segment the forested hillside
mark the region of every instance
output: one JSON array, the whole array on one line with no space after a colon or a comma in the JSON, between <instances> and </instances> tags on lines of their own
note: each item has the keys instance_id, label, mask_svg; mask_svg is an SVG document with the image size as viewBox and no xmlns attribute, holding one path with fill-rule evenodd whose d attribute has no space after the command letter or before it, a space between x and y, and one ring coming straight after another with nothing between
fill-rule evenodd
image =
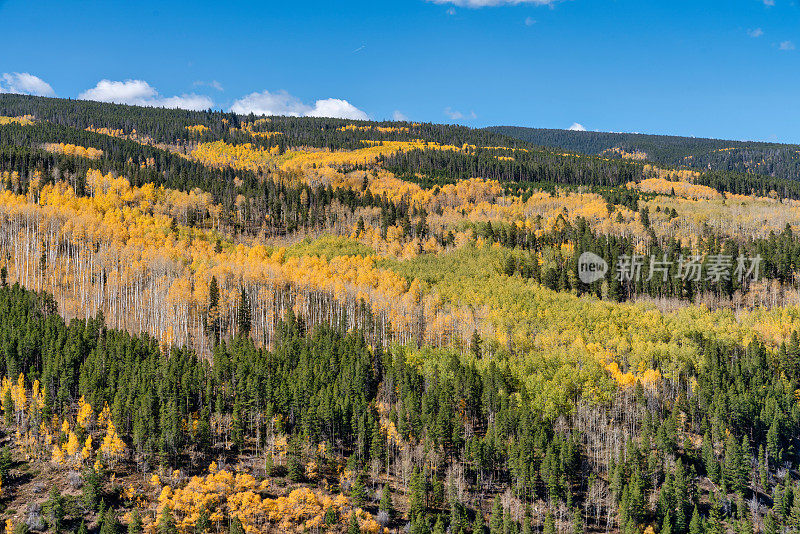
<instances>
[{"instance_id":1,"label":"forested hillside","mask_svg":"<svg viewBox=\"0 0 800 534\"><path fill-rule=\"evenodd\" d=\"M499 534L619 532L626 534L789 533L800 525L800 279L800 183L788 173L669 160L729 146L727 141L651 139L652 147L590 137L555 150L495 132L447 125L312 118L243 116L0 94L0 504L7 532L381 532Z\"/></svg>"},{"instance_id":2,"label":"forested hillside","mask_svg":"<svg viewBox=\"0 0 800 534\"><path fill-rule=\"evenodd\" d=\"M584 154L596 155L601 154L613 157L642 160L646 159L662 165L675 166L685 166L701 170L728 171L758 174L779 178L796 180L800 179L800 147L794 145L753 141L737 141L647 134L580 131L500 126L486 128L487 132L504 135L537 145Z\"/></svg>"}]
</instances>

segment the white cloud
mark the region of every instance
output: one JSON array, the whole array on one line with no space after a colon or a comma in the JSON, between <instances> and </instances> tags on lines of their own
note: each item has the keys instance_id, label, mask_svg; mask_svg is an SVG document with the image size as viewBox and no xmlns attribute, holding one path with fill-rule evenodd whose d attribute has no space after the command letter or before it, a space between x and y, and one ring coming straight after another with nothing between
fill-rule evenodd
<instances>
[{"instance_id":1,"label":"white cloud","mask_svg":"<svg viewBox=\"0 0 800 534\"><path fill-rule=\"evenodd\" d=\"M573 131L587 131L585 127L582 124L575 122L568 129L568 130Z\"/></svg>"},{"instance_id":2,"label":"white cloud","mask_svg":"<svg viewBox=\"0 0 800 534\"><path fill-rule=\"evenodd\" d=\"M753 29L747 31L748 35L753 38L757 38L763 35L764 33L761 27Z\"/></svg>"},{"instance_id":3,"label":"white cloud","mask_svg":"<svg viewBox=\"0 0 800 534\"><path fill-rule=\"evenodd\" d=\"M351 104L347 101L342 99L328 98L330 99L317 100L313 110L305 115L313 117L330 117L357 120L369 120L369 116L364 112Z\"/></svg>"},{"instance_id":4,"label":"white cloud","mask_svg":"<svg viewBox=\"0 0 800 534\"><path fill-rule=\"evenodd\" d=\"M775 5L775 0L763 0L763 4L766 6L771 7Z\"/></svg>"},{"instance_id":5,"label":"white cloud","mask_svg":"<svg viewBox=\"0 0 800 534\"><path fill-rule=\"evenodd\" d=\"M395 110L392 117L394 121L402 122L406 122L409 121L409 118L399 110Z\"/></svg>"},{"instance_id":6,"label":"white cloud","mask_svg":"<svg viewBox=\"0 0 800 534\"><path fill-rule=\"evenodd\" d=\"M234 102L229 111L241 114L248 114L252 112L257 115L269 115L302 116L311 111L312 108L304 104L298 99L284 91L273 93L266 91L260 93L254 92Z\"/></svg>"},{"instance_id":7,"label":"white cloud","mask_svg":"<svg viewBox=\"0 0 800 534\"><path fill-rule=\"evenodd\" d=\"M458 7L474 8L529 4L539 6L551 6L561 0L427 0L437 4L452 4Z\"/></svg>"},{"instance_id":8,"label":"white cloud","mask_svg":"<svg viewBox=\"0 0 800 534\"><path fill-rule=\"evenodd\" d=\"M79 99L153 107L180 108L194 110L201 110L213 107L213 102L209 97L192 93L178 96L163 97L151 86L145 81L139 80L113 81L105 79L97 83L95 87L84 92L79 95Z\"/></svg>"},{"instance_id":9,"label":"white cloud","mask_svg":"<svg viewBox=\"0 0 800 534\"><path fill-rule=\"evenodd\" d=\"M456 9L453 7L452 7L448 9L447 12L448 15L452 16L456 15Z\"/></svg>"},{"instance_id":10,"label":"white cloud","mask_svg":"<svg viewBox=\"0 0 800 534\"><path fill-rule=\"evenodd\" d=\"M526 26L531 26L535 24L536 24L537 21L531 17L527 17L524 22Z\"/></svg>"},{"instance_id":11,"label":"white cloud","mask_svg":"<svg viewBox=\"0 0 800 534\"><path fill-rule=\"evenodd\" d=\"M224 91L224 89L220 82L213 80L209 82L203 81L195 81L193 85L196 86L207 86L212 88L218 91Z\"/></svg>"},{"instance_id":12,"label":"white cloud","mask_svg":"<svg viewBox=\"0 0 800 534\"><path fill-rule=\"evenodd\" d=\"M0 77L0 93L7 93L26 94L40 96L55 96L55 92L50 85L40 78L32 74L15 72L13 73L3 73Z\"/></svg>"},{"instance_id":13,"label":"white cloud","mask_svg":"<svg viewBox=\"0 0 800 534\"><path fill-rule=\"evenodd\" d=\"M459 111L452 110L450 107L446 107L444 111L445 115L452 120L458 120L463 118L465 116Z\"/></svg>"},{"instance_id":14,"label":"white cloud","mask_svg":"<svg viewBox=\"0 0 800 534\"><path fill-rule=\"evenodd\" d=\"M476 112L472 111L467 115L458 110L454 110L449 106L444 109L444 113L449 119L454 121L459 120L473 120L477 118Z\"/></svg>"},{"instance_id":15,"label":"white cloud","mask_svg":"<svg viewBox=\"0 0 800 534\"><path fill-rule=\"evenodd\" d=\"M795 50L795 45L792 41L788 40L781 42L779 46L779 49L783 51L790 51Z\"/></svg>"},{"instance_id":16,"label":"white cloud","mask_svg":"<svg viewBox=\"0 0 800 534\"><path fill-rule=\"evenodd\" d=\"M260 93L255 92L236 100L231 107L230 111L241 114L274 115L294 116L327 117L361 120L368 120L369 116L364 112L351 104L346 100L332 98L317 100L313 106L308 105L285 91L274 92L264 91Z\"/></svg>"}]
</instances>

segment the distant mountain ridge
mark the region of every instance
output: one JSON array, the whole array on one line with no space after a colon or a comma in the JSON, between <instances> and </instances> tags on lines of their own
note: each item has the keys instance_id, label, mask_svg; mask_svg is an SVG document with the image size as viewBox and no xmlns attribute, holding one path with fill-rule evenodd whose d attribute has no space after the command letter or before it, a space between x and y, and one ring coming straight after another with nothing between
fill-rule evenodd
<instances>
[{"instance_id":1,"label":"distant mountain ridge","mask_svg":"<svg viewBox=\"0 0 800 534\"><path fill-rule=\"evenodd\" d=\"M800 180L800 145L752 141L741 141L648 134L597 132L506 126L486 127L489 132L501 134L544 147L559 148L572 152L595 155L605 153L613 158L615 154L607 152L618 148L627 153L644 152L647 160L663 165L682 166L705 170L732 171L765 175L778 178Z\"/></svg>"}]
</instances>

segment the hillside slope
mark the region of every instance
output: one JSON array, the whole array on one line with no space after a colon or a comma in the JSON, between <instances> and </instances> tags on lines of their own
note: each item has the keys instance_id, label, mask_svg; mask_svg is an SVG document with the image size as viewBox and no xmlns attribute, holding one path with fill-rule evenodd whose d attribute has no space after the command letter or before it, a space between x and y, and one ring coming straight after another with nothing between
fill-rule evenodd
<instances>
[{"instance_id":1,"label":"hillside slope","mask_svg":"<svg viewBox=\"0 0 800 534\"><path fill-rule=\"evenodd\" d=\"M531 128L508 126L487 127L487 131L512 137L531 144L585 154L604 154L621 157L614 149L619 149L631 156L639 153L649 161L670 166L685 166L701 170L730 171L768 175L772 177L796 180L800 178L800 146L796 145L751 141L740 141L687 137L630 133L618 133Z\"/></svg>"},{"instance_id":2,"label":"hillside slope","mask_svg":"<svg viewBox=\"0 0 800 534\"><path fill-rule=\"evenodd\" d=\"M194 112L0 94L0 454L0 517L9 531L176 532L518 533L729 534L790 532L800 515L800 181L742 172L677 168L611 153L582 154L459 126Z\"/></svg>"}]
</instances>

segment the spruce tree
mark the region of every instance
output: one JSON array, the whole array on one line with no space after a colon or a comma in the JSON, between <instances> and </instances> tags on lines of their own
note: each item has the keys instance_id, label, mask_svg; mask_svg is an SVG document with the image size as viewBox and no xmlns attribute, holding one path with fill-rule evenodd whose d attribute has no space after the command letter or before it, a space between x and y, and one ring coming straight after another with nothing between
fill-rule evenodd
<instances>
[{"instance_id":1,"label":"spruce tree","mask_svg":"<svg viewBox=\"0 0 800 534\"><path fill-rule=\"evenodd\" d=\"M722 523L722 511L719 497L716 493L711 496L711 505L709 513L709 521L707 530L708 534L723 534L724 530Z\"/></svg>"},{"instance_id":2,"label":"spruce tree","mask_svg":"<svg viewBox=\"0 0 800 534\"><path fill-rule=\"evenodd\" d=\"M703 524L699 514L697 506L695 504L689 526L689 534L703 534Z\"/></svg>"},{"instance_id":3,"label":"spruce tree","mask_svg":"<svg viewBox=\"0 0 800 534\"><path fill-rule=\"evenodd\" d=\"M485 534L485 522L482 514L480 510L476 510L474 520L472 526L472 534Z\"/></svg>"},{"instance_id":4,"label":"spruce tree","mask_svg":"<svg viewBox=\"0 0 800 534\"><path fill-rule=\"evenodd\" d=\"M777 534L779 530L776 521L774 513L770 511L764 516L764 523L763 534Z\"/></svg>"},{"instance_id":5,"label":"spruce tree","mask_svg":"<svg viewBox=\"0 0 800 534\"><path fill-rule=\"evenodd\" d=\"M11 468L13 465L13 461L10 447L7 444L0 449L0 480L3 484L7 484L10 480L9 476Z\"/></svg>"},{"instance_id":6,"label":"spruce tree","mask_svg":"<svg viewBox=\"0 0 800 534\"><path fill-rule=\"evenodd\" d=\"M445 534L446 532L445 525L444 527L444 522L441 515L439 515L432 531L432 534Z\"/></svg>"},{"instance_id":7,"label":"spruce tree","mask_svg":"<svg viewBox=\"0 0 800 534\"><path fill-rule=\"evenodd\" d=\"M543 534L556 534L555 520L552 513L549 509L546 514L543 529Z\"/></svg>"},{"instance_id":8,"label":"spruce tree","mask_svg":"<svg viewBox=\"0 0 800 534\"><path fill-rule=\"evenodd\" d=\"M381 498L379 504L379 510L385 512L391 520L394 515L394 511L390 488L387 483L383 488L381 494Z\"/></svg>"},{"instance_id":9,"label":"spruce tree","mask_svg":"<svg viewBox=\"0 0 800 534\"><path fill-rule=\"evenodd\" d=\"M143 531L143 523L139 514L138 509L134 508L133 512L131 514L131 520L128 526L127 530L128 534L141 534ZM198 532L204 532L200 531L198 528Z\"/></svg>"},{"instance_id":10,"label":"spruce tree","mask_svg":"<svg viewBox=\"0 0 800 534\"><path fill-rule=\"evenodd\" d=\"M237 318L237 331L239 335L244 337L248 336L251 330L251 316L249 300L246 292L244 286L241 286Z\"/></svg>"},{"instance_id":11,"label":"spruce tree","mask_svg":"<svg viewBox=\"0 0 800 534\"><path fill-rule=\"evenodd\" d=\"M366 500L367 493L364 483L364 477L363 473L359 473L356 477L351 489L351 499L354 505L361 508Z\"/></svg>"},{"instance_id":12,"label":"spruce tree","mask_svg":"<svg viewBox=\"0 0 800 534\"><path fill-rule=\"evenodd\" d=\"M93 468L88 468L83 471L82 502L85 508L91 511L96 510L100 500L100 476Z\"/></svg>"},{"instance_id":13,"label":"spruce tree","mask_svg":"<svg viewBox=\"0 0 800 534\"><path fill-rule=\"evenodd\" d=\"M659 533L660 534L672 534L672 529L669 515L666 515L664 518L661 529Z\"/></svg>"},{"instance_id":14,"label":"spruce tree","mask_svg":"<svg viewBox=\"0 0 800 534\"><path fill-rule=\"evenodd\" d=\"M63 499L59 490L55 486L51 488L48 499L45 503L44 508L48 515L49 523L55 533L60 533L64 526L64 516L65 516Z\"/></svg>"},{"instance_id":15,"label":"spruce tree","mask_svg":"<svg viewBox=\"0 0 800 534\"><path fill-rule=\"evenodd\" d=\"M157 526L158 534L177 534L178 532L174 518L169 507L165 505L162 509L158 521Z\"/></svg>"},{"instance_id":16,"label":"spruce tree","mask_svg":"<svg viewBox=\"0 0 800 534\"><path fill-rule=\"evenodd\" d=\"M489 528L490 534L503 534L504 514L504 510L499 495L494 497L489 524Z\"/></svg>"},{"instance_id":17,"label":"spruce tree","mask_svg":"<svg viewBox=\"0 0 800 534\"><path fill-rule=\"evenodd\" d=\"M3 401L3 405L5 409L4 412L5 425L9 431L14 423L14 404L12 396L10 389L7 389L4 395Z\"/></svg>"},{"instance_id":18,"label":"spruce tree","mask_svg":"<svg viewBox=\"0 0 800 534\"><path fill-rule=\"evenodd\" d=\"M216 277L212 276L209 286L209 300L206 320L206 324L209 336L215 346L216 346L219 341L220 319L219 302L219 289Z\"/></svg>"},{"instance_id":19,"label":"spruce tree","mask_svg":"<svg viewBox=\"0 0 800 534\"><path fill-rule=\"evenodd\" d=\"M530 504L526 504L525 509L522 527L522 534L533 534L532 516L532 512Z\"/></svg>"},{"instance_id":20,"label":"spruce tree","mask_svg":"<svg viewBox=\"0 0 800 534\"><path fill-rule=\"evenodd\" d=\"M409 503L410 513L412 517L416 517L426 510L425 480L418 466L415 466L412 472L411 481L410 479L411 493Z\"/></svg>"},{"instance_id":21,"label":"spruce tree","mask_svg":"<svg viewBox=\"0 0 800 534\"><path fill-rule=\"evenodd\" d=\"M572 518L572 534L583 534L584 530L583 518L580 509L576 506L573 511Z\"/></svg>"},{"instance_id":22,"label":"spruce tree","mask_svg":"<svg viewBox=\"0 0 800 534\"><path fill-rule=\"evenodd\" d=\"M116 513L112 509L108 509L104 515L100 530L100 534L120 534L121 526L117 518Z\"/></svg>"},{"instance_id":23,"label":"spruce tree","mask_svg":"<svg viewBox=\"0 0 800 534\"><path fill-rule=\"evenodd\" d=\"M244 529L238 516L234 516L231 520L229 530L229 534L245 534Z\"/></svg>"}]
</instances>

